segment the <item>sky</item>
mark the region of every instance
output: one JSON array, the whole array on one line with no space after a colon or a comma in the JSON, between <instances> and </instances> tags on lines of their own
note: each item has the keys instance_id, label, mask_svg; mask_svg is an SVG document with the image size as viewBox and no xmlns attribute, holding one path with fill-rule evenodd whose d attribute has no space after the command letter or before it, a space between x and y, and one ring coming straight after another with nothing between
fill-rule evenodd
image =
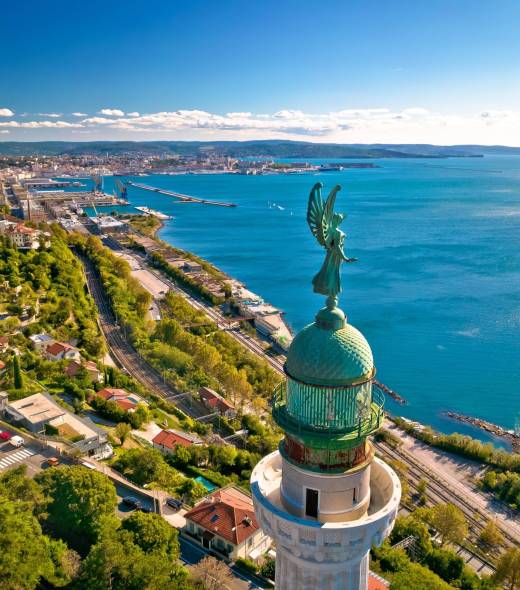
<instances>
[{"instance_id":1,"label":"sky","mask_svg":"<svg viewBox=\"0 0 520 590\"><path fill-rule=\"evenodd\" d=\"M250 0L186 0L62 1L5 2L0 10L0 141L76 140L212 140L281 139L349 143L382 143L487 144L520 145L520 2L516 0L265 0L256 3Z\"/></svg>"}]
</instances>

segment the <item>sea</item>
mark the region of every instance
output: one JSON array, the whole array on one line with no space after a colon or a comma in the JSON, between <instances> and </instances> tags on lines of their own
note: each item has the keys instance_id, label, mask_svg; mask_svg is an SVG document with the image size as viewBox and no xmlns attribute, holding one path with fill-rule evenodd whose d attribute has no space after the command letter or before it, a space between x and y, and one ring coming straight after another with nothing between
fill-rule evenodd
<instances>
[{"instance_id":1,"label":"sea","mask_svg":"<svg viewBox=\"0 0 520 590\"><path fill-rule=\"evenodd\" d=\"M323 262L325 253L310 232L306 222L306 209L309 192L316 182L323 182L325 195L336 183L341 185L335 210L346 213L342 228L346 233L345 252L359 261L343 266L340 304L351 323L363 332L373 349L378 379L407 399L404 407L388 399L388 411L430 425L444 432L463 432L488 440L486 434L447 418L443 413L450 410L482 418L511 429L520 418L520 156L493 156L476 158L370 160L377 168L273 175L196 174L135 177L131 180L203 198L234 202L239 206L230 208L179 202L171 197L129 187L130 212L133 206L145 205L173 216L160 231L161 239L207 259L285 312L290 327L297 331L312 321L325 299L312 291L311 281ZM111 192L115 178L105 177L105 192Z\"/></svg>"}]
</instances>

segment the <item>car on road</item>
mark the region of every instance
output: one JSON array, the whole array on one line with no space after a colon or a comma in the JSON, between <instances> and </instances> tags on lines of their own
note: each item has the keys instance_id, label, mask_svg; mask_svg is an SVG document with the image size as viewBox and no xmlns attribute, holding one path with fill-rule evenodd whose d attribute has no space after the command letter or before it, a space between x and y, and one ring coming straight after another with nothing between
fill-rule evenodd
<instances>
[{"instance_id":1,"label":"car on road","mask_svg":"<svg viewBox=\"0 0 520 590\"><path fill-rule=\"evenodd\" d=\"M56 466L59 464L59 459L56 457L48 457L50 458L46 459L45 464L49 466L49 467Z\"/></svg>"},{"instance_id":2,"label":"car on road","mask_svg":"<svg viewBox=\"0 0 520 590\"><path fill-rule=\"evenodd\" d=\"M7 441L11 439L12 435L8 432L7 431L3 431L1 432L0 433L0 440L3 441Z\"/></svg>"},{"instance_id":3,"label":"car on road","mask_svg":"<svg viewBox=\"0 0 520 590\"><path fill-rule=\"evenodd\" d=\"M9 443L14 447L18 448L24 445L25 443L24 439L20 436L16 435L10 438Z\"/></svg>"},{"instance_id":4,"label":"car on road","mask_svg":"<svg viewBox=\"0 0 520 590\"><path fill-rule=\"evenodd\" d=\"M123 497L122 502L124 505L130 508L137 510L141 510L142 506L141 502L136 498L131 496L125 496L127 497Z\"/></svg>"},{"instance_id":5,"label":"car on road","mask_svg":"<svg viewBox=\"0 0 520 590\"><path fill-rule=\"evenodd\" d=\"M182 503L181 501L177 499L172 497L168 497L166 501L166 505L174 509L174 510L178 510L182 507Z\"/></svg>"}]
</instances>

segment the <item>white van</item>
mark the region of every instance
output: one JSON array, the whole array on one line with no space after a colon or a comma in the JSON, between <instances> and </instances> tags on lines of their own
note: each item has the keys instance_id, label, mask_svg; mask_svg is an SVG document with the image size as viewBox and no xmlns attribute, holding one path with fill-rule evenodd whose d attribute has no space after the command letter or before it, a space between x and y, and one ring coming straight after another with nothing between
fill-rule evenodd
<instances>
[{"instance_id":1,"label":"white van","mask_svg":"<svg viewBox=\"0 0 520 590\"><path fill-rule=\"evenodd\" d=\"M25 441L24 440L21 436L15 435L9 441L12 446L18 448L24 445Z\"/></svg>"}]
</instances>

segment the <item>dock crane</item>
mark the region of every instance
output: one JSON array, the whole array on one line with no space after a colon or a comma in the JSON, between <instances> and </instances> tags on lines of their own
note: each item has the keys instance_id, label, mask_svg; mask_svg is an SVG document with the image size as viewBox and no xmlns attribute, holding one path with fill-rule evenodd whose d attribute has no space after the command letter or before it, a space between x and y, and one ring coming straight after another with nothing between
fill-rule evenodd
<instances>
[{"instance_id":1,"label":"dock crane","mask_svg":"<svg viewBox=\"0 0 520 590\"><path fill-rule=\"evenodd\" d=\"M127 200L127 184L122 182L118 179L116 179L115 183L119 192L120 199L121 198Z\"/></svg>"},{"instance_id":2,"label":"dock crane","mask_svg":"<svg viewBox=\"0 0 520 590\"><path fill-rule=\"evenodd\" d=\"M102 193L103 191L103 177L98 175L94 175L91 177L94 184L94 192L97 193Z\"/></svg>"}]
</instances>

